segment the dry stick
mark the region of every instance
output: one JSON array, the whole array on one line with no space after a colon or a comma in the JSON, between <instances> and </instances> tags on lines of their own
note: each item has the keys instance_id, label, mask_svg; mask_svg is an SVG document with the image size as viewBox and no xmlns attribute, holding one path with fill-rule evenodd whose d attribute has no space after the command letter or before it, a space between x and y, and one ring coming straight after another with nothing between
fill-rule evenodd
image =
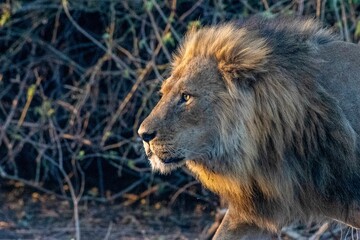
<instances>
[{"instance_id":1,"label":"dry stick","mask_svg":"<svg viewBox=\"0 0 360 240\"><path fill-rule=\"evenodd\" d=\"M12 55L13 56L20 52L23 47L28 41L30 39L32 39L32 35L34 31L38 26L42 24L41 21L38 21L33 24L31 28L30 28L21 34L13 33L10 32L9 34L10 36L17 35L18 35L18 38L13 42L9 48L8 46L7 53L9 53L9 51ZM0 60L7 57L5 54L1 56Z\"/></svg>"},{"instance_id":2,"label":"dry stick","mask_svg":"<svg viewBox=\"0 0 360 240\"><path fill-rule=\"evenodd\" d=\"M249 10L253 13L257 13L259 11L255 9L247 2L249 1L245 0L241 0L241 2L245 7L245 8Z\"/></svg>"},{"instance_id":3,"label":"dry stick","mask_svg":"<svg viewBox=\"0 0 360 240\"><path fill-rule=\"evenodd\" d=\"M106 141L113 126L128 103L131 99L134 93L135 93L139 86L141 82L145 80L146 76L149 74L151 69L154 65L152 61L148 62L145 68L140 75L132 87L130 91L126 96L124 100L123 100L110 120L107 125L104 129L102 138L101 142L101 146L103 147ZM158 55L161 48L161 43L159 43L156 48L153 55L156 56Z\"/></svg>"},{"instance_id":4,"label":"dry stick","mask_svg":"<svg viewBox=\"0 0 360 240\"><path fill-rule=\"evenodd\" d=\"M262 2L267 12L268 10L269 12L270 7L269 9L269 5L267 1L268 0L262 0Z\"/></svg>"},{"instance_id":5,"label":"dry stick","mask_svg":"<svg viewBox=\"0 0 360 240\"><path fill-rule=\"evenodd\" d=\"M110 222L109 226L107 230L107 232L104 238L104 240L108 240L110 238L111 230L112 232L113 222Z\"/></svg>"},{"instance_id":6,"label":"dry stick","mask_svg":"<svg viewBox=\"0 0 360 240\"><path fill-rule=\"evenodd\" d=\"M171 21L167 21L165 14L163 12L160 7L156 2L157 1L152 1L155 7L156 8L163 19L167 24L164 29L163 34L168 32L169 30L170 29L174 35L178 42L181 39L179 38L177 32L172 28ZM137 116L136 114L136 119L133 128L134 135L136 135L136 128L138 125L139 121L139 117L141 113L141 109L143 109L144 108L146 103L146 99L148 99L155 89L155 85L154 88L149 91L148 97L145 97L142 102L141 108L139 110ZM172 1L171 12L168 18L169 19L170 19L174 18L175 14L176 6L176 1ZM154 65L153 64L153 69L155 74L158 79L162 79L162 77L159 72L158 70L158 66ZM153 62L155 65L155 58L153 55L152 60L153 58Z\"/></svg>"},{"instance_id":7,"label":"dry stick","mask_svg":"<svg viewBox=\"0 0 360 240\"><path fill-rule=\"evenodd\" d=\"M322 235L328 230L330 226L329 222L325 222L316 232L316 233L309 238L309 240L319 240Z\"/></svg>"},{"instance_id":8,"label":"dry stick","mask_svg":"<svg viewBox=\"0 0 360 240\"><path fill-rule=\"evenodd\" d=\"M149 73L151 69L152 65L150 61L146 66L142 73L136 81L132 87L130 91L126 96L124 100L121 103L113 116L105 128L103 132L103 134L101 142L101 147L104 147L104 145L110 133L113 126L126 106L141 83Z\"/></svg>"},{"instance_id":9,"label":"dry stick","mask_svg":"<svg viewBox=\"0 0 360 240\"><path fill-rule=\"evenodd\" d=\"M327 0L323 0L321 6L322 4L321 9L321 22L324 23L325 13L326 6Z\"/></svg>"},{"instance_id":10,"label":"dry stick","mask_svg":"<svg viewBox=\"0 0 360 240\"><path fill-rule=\"evenodd\" d=\"M58 29L60 24L60 20L59 22L61 12L61 8L59 5L59 8L56 14L54 27L52 35L51 43L54 44L57 38Z\"/></svg>"},{"instance_id":11,"label":"dry stick","mask_svg":"<svg viewBox=\"0 0 360 240\"><path fill-rule=\"evenodd\" d=\"M210 204L214 206L214 203L210 200L205 197L204 197L199 194L194 193L187 191L184 192L184 193L199 200L201 200ZM168 183L169 182L162 183L160 181L156 181L156 183L160 184L160 183L164 186L168 187L173 190L178 190L179 188L178 186ZM187 174L191 175L190 173ZM186 170L185 172L187 172Z\"/></svg>"},{"instance_id":12,"label":"dry stick","mask_svg":"<svg viewBox=\"0 0 360 240\"><path fill-rule=\"evenodd\" d=\"M14 171L13 175L18 176L18 169L16 164L14 151L13 146L9 139L5 134L2 142L4 143L6 148L7 148L7 154L8 158L7 162L9 162L12 166L14 170Z\"/></svg>"},{"instance_id":13,"label":"dry stick","mask_svg":"<svg viewBox=\"0 0 360 240\"><path fill-rule=\"evenodd\" d=\"M351 42L350 36L349 32L347 19L346 12L343 0L340 1L341 5L342 20L344 24L344 31L345 39L347 42Z\"/></svg>"},{"instance_id":14,"label":"dry stick","mask_svg":"<svg viewBox=\"0 0 360 240\"><path fill-rule=\"evenodd\" d=\"M58 58L62 60L66 63L69 64L82 74L83 73L87 70L86 69L73 60L65 54L54 47L46 42L41 40L42 39L35 39L40 44L47 48L50 51L55 54ZM32 40L34 41L34 39Z\"/></svg>"},{"instance_id":15,"label":"dry stick","mask_svg":"<svg viewBox=\"0 0 360 240\"><path fill-rule=\"evenodd\" d=\"M285 235L291 239L304 240L305 240L307 239L298 232L294 230L290 229L286 230L288 231L283 232Z\"/></svg>"},{"instance_id":16,"label":"dry stick","mask_svg":"<svg viewBox=\"0 0 360 240\"><path fill-rule=\"evenodd\" d=\"M179 17L179 21L181 22L184 21L185 18L189 16L192 12L202 4L203 0L200 0L198 1L187 11Z\"/></svg>"},{"instance_id":17,"label":"dry stick","mask_svg":"<svg viewBox=\"0 0 360 240\"><path fill-rule=\"evenodd\" d=\"M181 39L181 38L172 26L171 21L171 19L173 19L176 13L175 14L176 6L176 0L174 0L172 1L171 12L168 18L166 17L164 13L161 9L160 7L155 0L152 1L156 9L165 23L167 23L167 25L168 27L169 25L170 30L174 36L177 41L179 42ZM164 31L165 32L167 32L167 29L168 28L166 27Z\"/></svg>"},{"instance_id":18,"label":"dry stick","mask_svg":"<svg viewBox=\"0 0 360 240\"><path fill-rule=\"evenodd\" d=\"M155 84L153 84L148 91L144 94L142 98L141 105L138 110L136 114L134 123L133 128L133 136L137 136L137 126L139 126L140 118L141 115L144 111L146 107L146 105L148 101L151 97L152 95L155 91L157 87L157 85ZM154 71L156 75L158 75L157 71ZM162 78L160 76L156 76L160 79ZM155 67L154 70L156 69Z\"/></svg>"},{"instance_id":19,"label":"dry stick","mask_svg":"<svg viewBox=\"0 0 360 240\"><path fill-rule=\"evenodd\" d=\"M281 12L282 14L286 13L295 5L297 1L290 1L290 2L287 0L278 0L280 1L276 1L268 8L270 8L269 10L270 12L277 8L281 8ZM289 2L288 5L284 5L288 2ZM254 11L257 13L258 13L258 11ZM302 0L298 0L300 1Z\"/></svg>"},{"instance_id":20,"label":"dry stick","mask_svg":"<svg viewBox=\"0 0 360 240\"><path fill-rule=\"evenodd\" d=\"M25 87L26 81L28 77L29 73L29 71L27 71L26 75L23 80L20 80L18 76L17 77L18 79L16 80L21 81L21 82L17 96L13 100L11 109L5 122L1 127L0 125L0 144L2 143L6 130L10 123L15 113L16 109L18 105L18 102L20 98L23 93Z\"/></svg>"},{"instance_id":21,"label":"dry stick","mask_svg":"<svg viewBox=\"0 0 360 240\"><path fill-rule=\"evenodd\" d=\"M76 104L74 113L71 116L70 120L70 124L73 124L75 121L75 119L80 119L79 114L80 116L80 110L86 102L90 96L91 89L95 82L96 76L100 70L103 64L109 59L110 55L106 54L104 54L97 62L94 67L88 68L90 69L84 74L87 75L91 73L89 81L86 85L85 90L85 92ZM92 72L90 70L93 69ZM80 132L77 133L80 134Z\"/></svg>"},{"instance_id":22,"label":"dry stick","mask_svg":"<svg viewBox=\"0 0 360 240\"><path fill-rule=\"evenodd\" d=\"M68 6L68 1L66 0L62 0L62 4L64 11L66 15L70 21L75 27L75 28L90 40L101 49L107 53L115 62L117 66L121 69L126 69L129 73L130 74L134 76L136 75L135 72L130 69L127 64L124 63L120 58L115 55L104 46L97 40L94 38L81 27L72 17L69 11Z\"/></svg>"},{"instance_id":23,"label":"dry stick","mask_svg":"<svg viewBox=\"0 0 360 240\"><path fill-rule=\"evenodd\" d=\"M111 131L112 127L120 116L120 115L128 103L131 99L133 95L138 88L140 84L150 72L151 68L154 68L156 65L154 61L155 57L159 54L160 49L162 48L169 61L171 61L171 57L166 47L163 45L162 40L157 29L154 18L150 11L147 11L153 25L154 30L156 35L158 39L158 43L157 47L153 53L152 58L152 59L146 66L144 70L132 87L130 91L126 96L122 103L119 106L117 110L105 128L103 132L103 134L101 142L101 146L104 147L104 145ZM164 34L167 32L170 26L168 21L168 23L163 33Z\"/></svg>"},{"instance_id":24,"label":"dry stick","mask_svg":"<svg viewBox=\"0 0 360 240\"><path fill-rule=\"evenodd\" d=\"M200 183L196 181L192 181L192 182L186 184L177 191L172 197L169 203L170 207L171 206L173 205L175 201L181 193L182 193L188 188L194 185L198 184Z\"/></svg>"},{"instance_id":25,"label":"dry stick","mask_svg":"<svg viewBox=\"0 0 360 240\"><path fill-rule=\"evenodd\" d=\"M36 91L36 89L39 85L42 80L42 77L39 76L37 71L35 68L34 72L36 79L36 83L34 88L33 89L29 89L28 92L27 96L27 100L22 112L19 120L17 126L20 128L26 116L31 103L34 95ZM31 86L29 87L31 88Z\"/></svg>"},{"instance_id":26,"label":"dry stick","mask_svg":"<svg viewBox=\"0 0 360 240\"><path fill-rule=\"evenodd\" d=\"M304 8L304 0L300 0L298 1L299 3L298 11L297 15L301 16L302 14L303 16Z\"/></svg>"},{"instance_id":27,"label":"dry stick","mask_svg":"<svg viewBox=\"0 0 360 240\"><path fill-rule=\"evenodd\" d=\"M352 22L353 26L350 28L356 27L357 21L356 13L357 15L357 13L355 9L354 10L354 6L353 3L349 3L350 18Z\"/></svg>"},{"instance_id":28,"label":"dry stick","mask_svg":"<svg viewBox=\"0 0 360 240\"><path fill-rule=\"evenodd\" d=\"M170 30L174 35L177 40L178 41L182 40L181 39L178 35L176 31L172 27L170 19L174 19L174 18L176 14L176 0L174 0L173 2L172 0L171 11L171 12L168 18L169 20L166 25L163 31L163 36ZM161 9L158 4L157 5L155 1L153 1L156 8L158 9L159 13L161 13L162 12ZM165 16L164 13L161 14Z\"/></svg>"},{"instance_id":29,"label":"dry stick","mask_svg":"<svg viewBox=\"0 0 360 240\"><path fill-rule=\"evenodd\" d=\"M163 51L165 55L169 62L170 60L171 62L171 55L168 50L163 43L162 37L164 36L164 32L163 31L163 36L160 36L159 30L157 25L156 24L153 14L148 10L145 11L148 13L152 27L153 27L155 35L158 41L158 42L163 50Z\"/></svg>"},{"instance_id":30,"label":"dry stick","mask_svg":"<svg viewBox=\"0 0 360 240\"><path fill-rule=\"evenodd\" d=\"M111 54L111 50L113 47L113 40L115 29L116 13L114 3L115 2L111 1L110 8L110 13L111 11L110 18L110 26L107 28L109 29L108 32L109 36L107 45L108 45L107 49L109 54Z\"/></svg>"},{"instance_id":31,"label":"dry stick","mask_svg":"<svg viewBox=\"0 0 360 240\"><path fill-rule=\"evenodd\" d=\"M333 2L333 5L335 14L337 21L337 22L340 26L341 34L343 39L345 38L344 35L342 22L339 14L339 10L337 4L338 0L333 0L332 4Z\"/></svg>"},{"instance_id":32,"label":"dry stick","mask_svg":"<svg viewBox=\"0 0 360 240\"><path fill-rule=\"evenodd\" d=\"M77 240L81 240L80 221L79 214L79 210L78 206L82 193L78 194L78 196L77 196L73 185L70 178L64 169L63 164L63 157L61 145L59 136L56 132L56 130L52 121L50 121L50 126L53 131L53 135L59 156L59 163L55 163L57 162L51 158L45 155L44 156L47 160L55 166L57 167L61 174L64 178L66 184L68 185L72 202L73 204L73 212L76 232L75 233L75 239Z\"/></svg>"},{"instance_id":33,"label":"dry stick","mask_svg":"<svg viewBox=\"0 0 360 240\"><path fill-rule=\"evenodd\" d=\"M70 123L74 123L75 119L76 116L77 118L80 113L80 110L87 100L89 98L92 85L95 83L95 79L96 75L100 70L104 63L110 59L108 58L112 58L112 50L111 52L112 46L112 42L111 40L108 44L108 48L106 48L99 43L101 46L100 48L107 52L104 56L99 59L93 68L94 69L92 73L91 74L89 83L86 86L85 93L82 98L76 105L76 113L71 116ZM115 15L113 7L112 8L112 18L113 20L110 27L110 38L112 41L112 38L115 27L114 23ZM81 29L83 34L87 34L88 36L88 33L85 31L79 26ZM87 74L91 73L90 72L89 70L86 74ZM72 17L70 15L70 13L68 17ZM74 24L78 24L75 21ZM89 37L93 38L89 35L88 37Z\"/></svg>"},{"instance_id":34,"label":"dry stick","mask_svg":"<svg viewBox=\"0 0 360 240\"><path fill-rule=\"evenodd\" d=\"M150 195L155 192L158 191L159 187L159 185L156 185L146 190L139 195L137 195L133 198L128 200L123 203L124 206L128 206L143 198L148 197L146 196Z\"/></svg>"},{"instance_id":35,"label":"dry stick","mask_svg":"<svg viewBox=\"0 0 360 240\"><path fill-rule=\"evenodd\" d=\"M69 134L64 133L64 134L61 135L61 138L68 139L79 142L85 145L91 146L92 144L91 140L84 138L86 139L79 137L81 136L76 136Z\"/></svg>"},{"instance_id":36,"label":"dry stick","mask_svg":"<svg viewBox=\"0 0 360 240\"><path fill-rule=\"evenodd\" d=\"M321 10L321 0L317 0L316 9L316 18L319 19L320 18Z\"/></svg>"},{"instance_id":37,"label":"dry stick","mask_svg":"<svg viewBox=\"0 0 360 240\"><path fill-rule=\"evenodd\" d=\"M114 148L118 149L122 146L126 144L128 144L128 142L123 140L120 140L122 141L116 143L105 146L103 149L105 151L113 149L116 149Z\"/></svg>"},{"instance_id":38,"label":"dry stick","mask_svg":"<svg viewBox=\"0 0 360 240\"><path fill-rule=\"evenodd\" d=\"M125 194L133 189L138 186L146 180L143 178L142 178L133 183L129 186L121 191L117 193L112 195L112 196L106 199L109 201L113 201L120 197L121 197Z\"/></svg>"}]
</instances>

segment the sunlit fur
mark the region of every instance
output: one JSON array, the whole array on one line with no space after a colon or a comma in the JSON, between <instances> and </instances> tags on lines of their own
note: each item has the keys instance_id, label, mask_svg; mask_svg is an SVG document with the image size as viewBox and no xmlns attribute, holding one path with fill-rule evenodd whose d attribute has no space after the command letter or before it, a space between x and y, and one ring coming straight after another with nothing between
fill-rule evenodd
<instances>
[{"instance_id":1,"label":"sunlit fur","mask_svg":"<svg viewBox=\"0 0 360 240\"><path fill-rule=\"evenodd\" d=\"M318 54L323 47L337 40L328 30L321 29L313 20L288 19L270 20L256 18L243 23L231 23L207 27L197 30L190 30L174 56L171 78L182 79L189 75L195 63L199 71L208 71L201 63L213 62L220 74L208 78L209 82L214 79L225 86L225 92L215 86L211 92L217 100L213 102L213 123L207 128L214 133L209 158L187 159L185 164L205 186L227 200L236 213L234 223L245 222L272 231L277 231L286 224L298 220L307 221L312 219L332 218L360 228L359 204L360 200L360 167L357 136L360 128L351 125L335 97L320 83L320 79L332 78L321 71L326 61ZM176 82L165 83L168 92ZM198 88L205 88L200 84L206 80L199 78ZM203 142L193 142L190 137L191 144L200 146ZM355 52L360 55L360 50L354 46ZM181 132L181 126L177 131Z\"/></svg>"}]
</instances>

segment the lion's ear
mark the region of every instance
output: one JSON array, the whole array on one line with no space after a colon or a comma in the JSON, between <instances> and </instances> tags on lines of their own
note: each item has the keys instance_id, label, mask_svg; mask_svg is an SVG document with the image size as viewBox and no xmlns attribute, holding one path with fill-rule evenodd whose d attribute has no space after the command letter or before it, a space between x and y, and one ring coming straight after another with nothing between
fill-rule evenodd
<instances>
[{"instance_id":1,"label":"lion's ear","mask_svg":"<svg viewBox=\"0 0 360 240\"><path fill-rule=\"evenodd\" d=\"M218 68L223 76L225 78L229 81L239 80L253 82L256 78L259 73L266 71L266 64L268 61L268 56L270 52L263 39L256 39L251 42L246 42L246 37L244 42L233 45L228 49L224 49L223 52L216 53L215 56L218 62Z\"/></svg>"}]
</instances>

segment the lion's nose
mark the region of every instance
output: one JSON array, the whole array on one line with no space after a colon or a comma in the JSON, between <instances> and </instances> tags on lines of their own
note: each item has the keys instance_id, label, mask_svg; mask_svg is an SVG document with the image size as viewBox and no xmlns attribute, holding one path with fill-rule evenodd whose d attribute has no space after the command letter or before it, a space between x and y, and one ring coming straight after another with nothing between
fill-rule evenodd
<instances>
[{"instance_id":1,"label":"lion's nose","mask_svg":"<svg viewBox=\"0 0 360 240\"><path fill-rule=\"evenodd\" d=\"M149 142L153 139L154 139L156 135L156 131L150 132L151 131L146 131L146 129L142 126L141 125L138 131L139 136L141 137L143 141L148 142Z\"/></svg>"}]
</instances>

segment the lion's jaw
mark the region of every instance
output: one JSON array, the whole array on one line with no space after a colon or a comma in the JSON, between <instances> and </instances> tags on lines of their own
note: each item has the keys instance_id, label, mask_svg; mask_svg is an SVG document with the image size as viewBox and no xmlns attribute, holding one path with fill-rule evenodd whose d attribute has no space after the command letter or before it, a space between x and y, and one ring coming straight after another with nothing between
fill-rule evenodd
<instances>
[{"instance_id":1,"label":"lion's jaw","mask_svg":"<svg viewBox=\"0 0 360 240\"><path fill-rule=\"evenodd\" d=\"M147 156L150 162L151 167L154 172L159 172L163 174L166 174L184 165L186 161L185 157L179 156L174 157L164 156L163 153L161 157L159 153L157 156L157 150L156 148L157 146L151 143L146 143L148 142L143 141L144 148Z\"/></svg>"}]
</instances>

